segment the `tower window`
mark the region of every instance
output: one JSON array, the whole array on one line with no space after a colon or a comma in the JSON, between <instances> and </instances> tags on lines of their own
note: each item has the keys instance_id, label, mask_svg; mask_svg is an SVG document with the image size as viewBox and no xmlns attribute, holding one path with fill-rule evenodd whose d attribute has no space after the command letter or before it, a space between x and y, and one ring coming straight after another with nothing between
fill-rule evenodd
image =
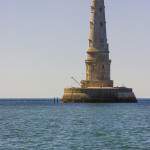
<instances>
[{"instance_id":1,"label":"tower window","mask_svg":"<svg viewBox=\"0 0 150 150\"><path fill-rule=\"evenodd\" d=\"M102 67L103 71L105 68L103 64Z\"/></svg>"},{"instance_id":2,"label":"tower window","mask_svg":"<svg viewBox=\"0 0 150 150\"><path fill-rule=\"evenodd\" d=\"M102 12L103 8L102 7L98 10L101 12Z\"/></svg>"},{"instance_id":3,"label":"tower window","mask_svg":"<svg viewBox=\"0 0 150 150\"><path fill-rule=\"evenodd\" d=\"M89 47L92 47L93 45L93 41L89 39Z\"/></svg>"},{"instance_id":4,"label":"tower window","mask_svg":"<svg viewBox=\"0 0 150 150\"><path fill-rule=\"evenodd\" d=\"M103 27L103 22L100 22L100 26Z\"/></svg>"},{"instance_id":5,"label":"tower window","mask_svg":"<svg viewBox=\"0 0 150 150\"><path fill-rule=\"evenodd\" d=\"M93 23L94 22L90 21L90 28L93 28Z\"/></svg>"}]
</instances>

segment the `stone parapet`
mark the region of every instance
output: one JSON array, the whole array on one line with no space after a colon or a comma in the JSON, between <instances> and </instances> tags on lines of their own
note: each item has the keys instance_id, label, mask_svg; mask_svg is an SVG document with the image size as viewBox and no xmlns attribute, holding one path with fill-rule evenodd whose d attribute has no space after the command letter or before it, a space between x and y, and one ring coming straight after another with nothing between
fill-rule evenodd
<instances>
[{"instance_id":1,"label":"stone parapet","mask_svg":"<svg viewBox=\"0 0 150 150\"><path fill-rule=\"evenodd\" d=\"M111 80L107 81L107 80L98 81L94 81L82 80L81 83L81 87L84 88L97 87L113 87L113 81Z\"/></svg>"},{"instance_id":2,"label":"stone parapet","mask_svg":"<svg viewBox=\"0 0 150 150\"><path fill-rule=\"evenodd\" d=\"M64 94L62 98L63 102L66 103L70 102L79 103L79 102L81 103L85 102L90 103L133 103L137 102L137 100L131 88L119 87L113 88L67 88L64 90Z\"/></svg>"}]
</instances>

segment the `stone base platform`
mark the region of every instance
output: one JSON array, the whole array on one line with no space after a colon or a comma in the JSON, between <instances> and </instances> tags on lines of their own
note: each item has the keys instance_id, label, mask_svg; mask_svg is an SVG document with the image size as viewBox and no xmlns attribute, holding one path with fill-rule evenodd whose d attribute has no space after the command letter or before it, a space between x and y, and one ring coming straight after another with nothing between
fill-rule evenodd
<instances>
[{"instance_id":1,"label":"stone base platform","mask_svg":"<svg viewBox=\"0 0 150 150\"><path fill-rule=\"evenodd\" d=\"M97 88L93 87L95 88L67 88L64 90L64 94L62 98L62 99L64 103L136 103L137 101L137 100L131 88L121 87L113 87Z\"/></svg>"}]
</instances>

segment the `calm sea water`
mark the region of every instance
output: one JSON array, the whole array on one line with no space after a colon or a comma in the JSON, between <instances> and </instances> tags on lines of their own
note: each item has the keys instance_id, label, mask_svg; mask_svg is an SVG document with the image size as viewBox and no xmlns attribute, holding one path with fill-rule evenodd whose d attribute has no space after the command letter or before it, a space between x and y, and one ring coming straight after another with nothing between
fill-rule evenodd
<instances>
[{"instance_id":1,"label":"calm sea water","mask_svg":"<svg viewBox=\"0 0 150 150\"><path fill-rule=\"evenodd\" d=\"M0 150L150 150L150 100L143 100L136 104L64 104L54 104L49 101L43 101L27 101L20 102L16 101L12 102L8 101L0 101Z\"/></svg>"}]
</instances>

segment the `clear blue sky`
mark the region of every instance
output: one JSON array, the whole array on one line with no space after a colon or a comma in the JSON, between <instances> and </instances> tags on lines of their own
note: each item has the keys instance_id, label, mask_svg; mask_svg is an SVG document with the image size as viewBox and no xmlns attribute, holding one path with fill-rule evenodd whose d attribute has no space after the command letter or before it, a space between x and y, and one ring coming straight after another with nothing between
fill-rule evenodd
<instances>
[{"instance_id":1,"label":"clear blue sky","mask_svg":"<svg viewBox=\"0 0 150 150\"><path fill-rule=\"evenodd\" d=\"M73 76L79 81L85 78L85 67L84 63L88 42L87 44L87 39L89 28L89 24L90 0L11 0L0 0L0 97L44 97L61 96L63 93L63 87L76 86L76 84L69 78ZM107 30L112 62L112 78L115 82L115 85L124 85L129 87L133 87L135 92L138 97L150 97L149 87L150 83L150 45L150 0L106 0L106 4Z\"/></svg>"}]
</instances>

